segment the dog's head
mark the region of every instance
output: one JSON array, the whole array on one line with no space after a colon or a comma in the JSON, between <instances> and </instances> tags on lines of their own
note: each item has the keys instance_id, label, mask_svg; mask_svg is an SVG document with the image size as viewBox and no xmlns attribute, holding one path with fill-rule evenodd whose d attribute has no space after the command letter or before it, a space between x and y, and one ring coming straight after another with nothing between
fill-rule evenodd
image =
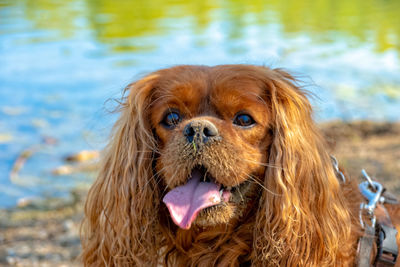
<instances>
[{"instance_id":1,"label":"dog's head","mask_svg":"<svg viewBox=\"0 0 400 267\"><path fill-rule=\"evenodd\" d=\"M166 186L165 191L168 192L164 199L173 220L178 226L185 229L190 228L192 224L203 226L211 226L239 218L248 207L249 202L256 197L263 182L269 147L272 141L270 127L271 117L270 102L264 81L265 71L254 67L244 66L194 67L185 66L160 71L158 81L153 84L155 90L151 100L150 113L150 121L158 142L158 149L156 159L156 172Z\"/></svg>"},{"instance_id":2,"label":"dog's head","mask_svg":"<svg viewBox=\"0 0 400 267\"><path fill-rule=\"evenodd\" d=\"M282 260L299 265L322 258L329 259L337 258L336 250L341 246L340 237L349 235L349 214L344 208L338 182L329 157L311 116L312 109L304 93L289 74L281 70L249 65L224 65L215 67L199 66L180 66L157 71L128 86L128 96L121 106L121 115L115 126L113 136L106 150L99 176L89 193L86 209L86 221L88 241L84 243L84 257L87 263L99 261L94 255L100 254L102 258L118 263L128 260L138 263L158 262L154 255L160 255L160 247L180 247L174 237L176 229L171 220L182 229L196 228L206 231L222 225L233 227L242 223L246 224L237 240L247 235L246 242L251 242L253 261L281 264ZM292 254L299 249L304 252L300 255Z\"/></svg>"}]
</instances>

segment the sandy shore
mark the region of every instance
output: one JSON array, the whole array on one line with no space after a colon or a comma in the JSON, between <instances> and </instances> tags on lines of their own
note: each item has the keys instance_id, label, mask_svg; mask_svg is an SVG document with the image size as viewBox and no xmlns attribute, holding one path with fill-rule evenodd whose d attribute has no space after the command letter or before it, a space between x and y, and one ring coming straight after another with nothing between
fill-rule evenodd
<instances>
[{"instance_id":1,"label":"sandy shore","mask_svg":"<svg viewBox=\"0 0 400 267\"><path fill-rule=\"evenodd\" d=\"M82 214L85 190L77 190L72 193L72 197L69 201L49 200L47 202L33 203L22 208L17 208L10 210L0 210L0 266L80 266L78 256L80 252L79 225L82 218ZM330 122L319 125L326 136L331 148L330 153L336 156L341 167L345 169L349 176L356 179L360 176L360 171L363 167L373 177L383 183L388 190L400 196L400 123L352 122L354 123Z\"/></svg>"}]
</instances>

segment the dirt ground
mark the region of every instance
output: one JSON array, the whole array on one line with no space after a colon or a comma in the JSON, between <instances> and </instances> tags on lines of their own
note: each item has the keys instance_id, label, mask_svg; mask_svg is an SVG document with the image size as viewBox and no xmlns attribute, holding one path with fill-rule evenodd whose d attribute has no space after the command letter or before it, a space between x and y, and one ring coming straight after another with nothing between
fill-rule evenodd
<instances>
[{"instance_id":1,"label":"dirt ground","mask_svg":"<svg viewBox=\"0 0 400 267\"><path fill-rule=\"evenodd\" d=\"M44 203L33 203L24 207L17 208L10 210L0 210L0 266L80 266L78 256L80 252L79 227L82 218L83 202L86 190L75 190L71 201L59 203L50 207ZM361 169L366 169L370 176L383 183L388 190L400 197L400 123L352 122L354 123L330 122L319 125L327 138L331 149L330 153L338 159L340 167L345 169L347 174L354 179L359 179Z\"/></svg>"},{"instance_id":2,"label":"dirt ground","mask_svg":"<svg viewBox=\"0 0 400 267\"><path fill-rule=\"evenodd\" d=\"M382 183L387 190L400 196L400 123L382 123L365 121L363 122L355 122L351 123L333 122L322 124L321 128L331 148L331 154L335 156L339 162L339 166L353 179L359 179L361 175L361 170L365 169L371 178Z\"/></svg>"}]
</instances>

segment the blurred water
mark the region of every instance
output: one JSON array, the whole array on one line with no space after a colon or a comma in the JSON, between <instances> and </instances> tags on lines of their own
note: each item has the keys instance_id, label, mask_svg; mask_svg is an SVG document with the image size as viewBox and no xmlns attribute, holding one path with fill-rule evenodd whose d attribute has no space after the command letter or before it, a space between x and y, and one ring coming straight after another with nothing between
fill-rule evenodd
<instances>
[{"instance_id":1,"label":"blurred water","mask_svg":"<svg viewBox=\"0 0 400 267\"><path fill-rule=\"evenodd\" d=\"M398 121L400 112L400 2L395 0L324 0L254 1L250 4L243 0L226 1L200 0L187 2L182 0L167 1L89 0L52 1L48 0L0 0L0 207L13 206L19 198L38 196L64 196L72 187L90 182L84 175L53 176L50 171L63 163L63 156L85 149L98 149L102 147L114 119L107 111L106 99L120 97L123 86L146 72L177 64L204 64L253 63L286 68L300 76L309 84L316 84L306 87L318 96L313 102L318 120L342 119L347 120L365 119ZM23 150L41 143L45 135L58 139L57 145L44 145L25 163L18 181L10 182L9 175L14 161Z\"/></svg>"}]
</instances>

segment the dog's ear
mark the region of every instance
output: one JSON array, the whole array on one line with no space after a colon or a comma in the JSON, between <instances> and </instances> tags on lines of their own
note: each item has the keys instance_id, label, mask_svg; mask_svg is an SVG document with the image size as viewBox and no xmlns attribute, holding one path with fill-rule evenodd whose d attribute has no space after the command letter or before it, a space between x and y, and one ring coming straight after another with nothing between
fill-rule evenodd
<instances>
[{"instance_id":1,"label":"dog's ear","mask_svg":"<svg viewBox=\"0 0 400 267\"><path fill-rule=\"evenodd\" d=\"M344 202L344 197L339 189L340 185L336 177L329 155L325 149L324 142L312 119L312 108L304 92L297 86L294 78L285 71L278 69L273 70L265 68L265 86L267 102L270 106L272 116L270 125L273 135L273 140L268 152L268 167L265 174L264 185L266 189L261 196L254 235L254 258L261 262L277 265L303 266L326 265L341 261L340 254L344 257L350 253L352 249L349 244L342 244L342 240L346 240L350 233L350 217Z\"/></svg>"},{"instance_id":2,"label":"dog's ear","mask_svg":"<svg viewBox=\"0 0 400 267\"><path fill-rule=\"evenodd\" d=\"M159 247L156 243L157 230L156 225L159 201L159 194L156 180L153 176L152 163L156 146L148 116L149 106L154 85L158 78L156 74L152 74L128 86L126 90L129 94L121 104L120 109L121 114L113 129L112 138L105 150L99 174L88 194L85 209L85 218L82 230L82 240L83 248L82 259L86 265L94 266L105 265L120 266L128 264L136 265L143 261L155 267ZM151 264L152 259L155 263Z\"/></svg>"}]
</instances>

